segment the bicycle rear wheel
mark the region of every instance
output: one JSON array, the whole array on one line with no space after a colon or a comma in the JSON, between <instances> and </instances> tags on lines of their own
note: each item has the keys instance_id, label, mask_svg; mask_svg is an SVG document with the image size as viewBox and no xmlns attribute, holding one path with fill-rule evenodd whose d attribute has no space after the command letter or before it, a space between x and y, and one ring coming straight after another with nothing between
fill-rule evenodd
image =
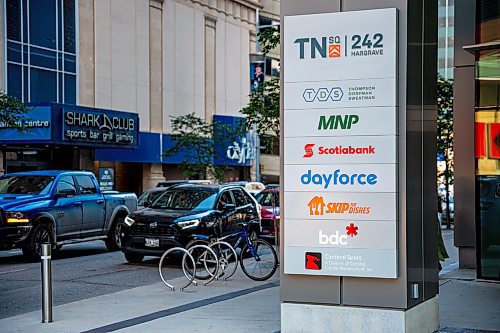
<instances>
[{"instance_id":1,"label":"bicycle rear wheel","mask_svg":"<svg viewBox=\"0 0 500 333\"><path fill-rule=\"evenodd\" d=\"M209 247L217 254L219 263L219 274L218 278L223 277L226 281L233 276L237 269L238 265L238 258L237 254L235 250L229 243L222 241L217 241L210 244ZM205 266L207 272L211 272L214 270L210 267ZM209 263L207 260L205 263Z\"/></svg>"},{"instance_id":2,"label":"bicycle rear wheel","mask_svg":"<svg viewBox=\"0 0 500 333\"><path fill-rule=\"evenodd\" d=\"M207 280L214 276L217 269L217 257L215 257L210 253L206 249L198 247L193 250L192 248L198 245L203 245L208 246L209 242L205 240L193 240L187 244L186 249L188 249L195 261L196 265L194 274L196 279L203 280ZM182 266L184 273L187 277L193 275L193 267L188 265L187 257L185 253L182 259Z\"/></svg>"},{"instance_id":3,"label":"bicycle rear wheel","mask_svg":"<svg viewBox=\"0 0 500 333\"><path fill-rule=\"evenodd\" d=\"M265 241L260 239L251 240L251 248L247 242L243 247L240 253L240 264L243 271L248 277L256 281L263 281L268 279L276 272L278 265L278 260L277 255L273 247Z\"/></svg>"}]
</instances>

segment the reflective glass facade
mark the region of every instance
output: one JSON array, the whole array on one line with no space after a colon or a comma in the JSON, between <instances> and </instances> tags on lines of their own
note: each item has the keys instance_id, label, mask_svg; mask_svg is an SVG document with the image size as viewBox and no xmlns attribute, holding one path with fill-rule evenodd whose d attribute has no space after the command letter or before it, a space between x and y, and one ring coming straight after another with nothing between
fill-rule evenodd
<instances>
[{"instance_id":1,"label":"reflective glass facade","mask_svg":"<svg viewBox=\"0 0 500 333\"><path fill-rule=\"evenodd\" d=\"M477 204L476 208L477 232L478 278L500 279L500 51L499 47L476 52L475 78L476 82L475 123L476 190ZM476 40L477 44L500 41L500 3L496 0L483 0L477 2Z\"/></svg>"},{"instance_id":2,"label":"reflective glass facade","mask_svg":"<svg viewBox=\"0 0 500 333\"><path fill-rule=\"evenodd\" d=\"M69 104L77 104L77 53L75 0L6 0L6 23L7 75L7 92L25 102L57 102Z\"/></svg>"}]
</instances>

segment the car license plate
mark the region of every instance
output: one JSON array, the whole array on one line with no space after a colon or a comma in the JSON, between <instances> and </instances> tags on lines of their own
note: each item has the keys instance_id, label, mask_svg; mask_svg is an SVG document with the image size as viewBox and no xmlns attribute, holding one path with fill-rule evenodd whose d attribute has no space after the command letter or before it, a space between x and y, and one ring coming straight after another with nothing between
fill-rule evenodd
<instances>
[{"instance_id":1,"label":"car license plate","mask_svg":"<svg viewBox=\"0 0 500 333\"><path fill-rule=\"evenodd\" d=\"M159 239L150 238L146 238L145 241L145 246L150 247L159 247L160 245Z\"/></svg>"}]
</instances>

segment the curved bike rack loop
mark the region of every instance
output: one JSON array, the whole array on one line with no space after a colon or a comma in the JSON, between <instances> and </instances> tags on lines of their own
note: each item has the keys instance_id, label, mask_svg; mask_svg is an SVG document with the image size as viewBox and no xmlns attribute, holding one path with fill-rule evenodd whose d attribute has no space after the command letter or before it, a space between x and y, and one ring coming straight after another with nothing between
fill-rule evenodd
<instances>
[{"instance_id":1,"label":"curved bike rack loop","mask_svg":"<svg viewBox=\"0 0 500 333\"><path fill-rule=\"evenodd\" d=\"M216 241L214 242L209 244L210 249L211 248L216 245L220 244L221 245L227 246L232 253L233 253L235 260L235 266L232 272L231 272L224 277L224 281L226 281L234 275L238 267L239 262L237 253L233 246L232 246L228 243L224 241ZM222 264L219 258L219 266ZM205 268L208 272L208 269L205 263ZM221 274L225 271L225 268L223 268ZM221 276L217 276L218 279Z\"/></svg>"},{"instance_id":2,"label":"curved bike rack loop","mask_svg":"<svg viewBox=\"0 0 500 333\"><path fill-rule=\"evenodd\" d=\"M206 251L209 251L211 255L215 258L216 262L216 269L214 274L213 274L208 271L209 275L211 275L211 276L208 280L203 283L205 286L210 283L216 278L218 278L219 264L218 256L216 254L209 246L203 245L199 244L201 245L195 245L186 250L184 249L189 255L192 259L193 258L191 254L191 253L194 249L199 248L205 249L204 255L206 255ZM186 278L190 279L189 278L184 267L184 259L183 261L182 268ZM196 265L194 265L193 278L193 280L196 274ZM206 263L205 266L206 268Z\"/></svg>"},{"instance_id":3,"label":"curved bike rack loop","mask_svg":"<svg viewBox=\"0 0 500 333\"><path fill-rule=\"evenodd\" d=\"M193 265L193 275L189 278L183 267L184 274L188 280L188 283L180 288L181 292L182 291L186 288L192 284L197 285L197 282L195 281L196 263L189 251L181 247L175 247L166 251L162 256L159 263L159 273L162 280L165 285L171 289L171 291L175 291L175 287L167 282L164 277L161 270L164 259L166 258L169 253L176 251L180 251L185 253L185 255L189 256L190 259Z\"/></svg>"}]
</instances>

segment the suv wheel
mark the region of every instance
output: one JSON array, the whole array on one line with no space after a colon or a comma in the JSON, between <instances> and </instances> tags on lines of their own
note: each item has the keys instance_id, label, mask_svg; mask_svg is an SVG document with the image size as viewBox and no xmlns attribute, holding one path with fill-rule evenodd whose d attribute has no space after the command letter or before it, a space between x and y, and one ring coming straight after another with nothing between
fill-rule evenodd
<instances>
[{"instance_id":1,"label":"suv wheel","mask_svg":"<svg viewBox=\"0 0 500 333\"><path fill-rule=\"evenodd\" d=\"M127 262L132 263L140 263L143 261L144 255L143 255L136 253L129 252L125 252L124 255Z\"/></svg>"},{"instance_id":2,"label":"suv wheel","mask_svg":"<svg viewBox=\"0 0 500 333\"><path fill-rule=\"evenodd\" d=\"M124 218L119 217L114 219L114 221L108 233L105 243L106 246L109 251L115 251L121 249L121 229L124 223Z\"/></svg>"},{"instance_id":3,"label":"suv wheel","mask_svg":"<svg viewBox=\"0 0 500 333\"><path fill-rule=\"evenodd\" d=\"M34 260L36 261L40 260L41 250L41 244L46 242L53 243L52 238L52 229L50 226L43 224L39 224L34 226L31 232L27 238L22 248L23 255L30 260Z\"/></svg>"}]
</instances>

